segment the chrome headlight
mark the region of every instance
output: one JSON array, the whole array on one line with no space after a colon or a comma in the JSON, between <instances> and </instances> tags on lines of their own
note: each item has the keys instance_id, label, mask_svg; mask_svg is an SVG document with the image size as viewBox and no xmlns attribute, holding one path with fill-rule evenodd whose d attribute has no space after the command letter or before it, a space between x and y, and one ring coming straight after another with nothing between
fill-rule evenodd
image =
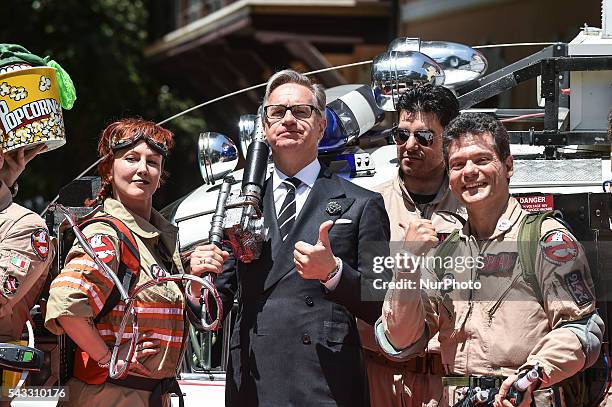
<instances>
[{"instance_id":1,"label":"chrome headlight","mask_svg":"<svg viewBox=\"0 0 612 407\"><path fill-rule=\"evenodd\" d=\"M487 68L487 61L483 54L476 50L466 45L458 43L442 41L421 41L417 38L400 37L391 42L387 51L418 51L425 54L435 60L444 71L445 75L444 85L448 87L456 87L476 79L483 75Z\"/></svg>"},{"instance_id":2,"label":"chrome headlight","mask_svg":"<svg viewBox=\"0 0 612 407\"><path fill-rule=\"evenodd\" d=\"M400 95L409 88L426 83L434 85L443 85L445 78L444 71L432 58L418 51L388 51L374 58L372 66L372 89L378 106L385 111L397 111L396 106Z\"/></svg>"},{"instance_id":3,"label":"chrome headlight","mask_svg":"<svg viewBox=\"0 0 612 407\"><path fill-rule=\"evenodd\" d=\"M236 168L238 161L238 151L233 141L224 135L216 132L205 132L200 134L198 142L198 160L202 176L204 180L207 184L214 184L216 180L222 179Z\"/></svg>"}]
</instances>

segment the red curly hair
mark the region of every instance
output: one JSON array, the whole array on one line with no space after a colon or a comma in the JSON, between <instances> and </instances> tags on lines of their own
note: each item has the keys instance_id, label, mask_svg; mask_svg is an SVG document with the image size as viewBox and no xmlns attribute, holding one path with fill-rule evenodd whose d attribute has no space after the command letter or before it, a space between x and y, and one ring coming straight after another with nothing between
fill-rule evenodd
<instances>
[{"instance_id":1,"label":"red curly hair","mask_svg":"<svg viewBox=\"0 0 612 407\"><path fill-rule=\"evenodd\" d=\"M112 184L110 180L110 175L115 156L111 148L111 141L121 140L131 138L141 134L165 145L170 152L174 144L174 135L171 131L160 126L150 121L139 118L125 118L114 122L109 125L101 132L98 143L98 153L101 160L98 166L98 173L102 179L102 184L96 198L85 202L85 206L92 206L102 203L105 198L112 196ZM162 182L167 176L167 171L162 171Z\"/></svg>"}]
</instances>

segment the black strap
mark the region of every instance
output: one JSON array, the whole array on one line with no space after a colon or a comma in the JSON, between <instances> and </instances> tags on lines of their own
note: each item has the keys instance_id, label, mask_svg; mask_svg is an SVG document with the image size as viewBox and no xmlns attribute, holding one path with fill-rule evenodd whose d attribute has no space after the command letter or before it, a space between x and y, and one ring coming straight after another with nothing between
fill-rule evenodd
<instances>
[{"instance_id":1,"label":"black strap","mask_svg":"<svg viewBox=\"0 0 612 407\"><path fill-rule=\"evenodd\" d=\"M167 394L176 394L179 398L179 407L184 407L183 395L177 380L174 378L167 378L161 380L159 384L155 388L150 396L149 401L149 407L162 407L162 395Z\"/></svg>"},{"instance_id":2,"label":"black strap","mask_svg":"<svg viewBox=\"0 0 612 407\"><path fill-rule=\"evenodd\" d=\"M149 407L163 407L162 396L166 394L176 394L179 398L179 406L184 407L183 395L178 382L175 377L160 379L154 379L130 375L123 379L113 379L108 377L105 382L115 385L136 390L147 391L151 392L149 399Z\"/></svg>"},{"instance_id":3,"label":"black strap","mask_svg":"<svg viewBox=\"0 0 612 407\"><path fill-rule=\"evenodd\" d=\"M121 299L118 287L114 286L107 298L105 302L103 307L94 320L94 323L97 323L105 316L118 304ZM124 264L120 263L118 270L118 275L120 279L125 290L129 292L131 288L135 284L136 280L132 271L127 268Z\"/></svg>"},{"instance_id":4,"label":"black strap","mask_svg":"<svg viewBox=\"0 0 612 407\"><path fill-rule=\"evenodd\" d=\"M550 388L552 388L553 392L554 403L555 407L559 407L563 406L561 395L560 387L556 385L554 385Z\"/></svg>"}]
</instances>

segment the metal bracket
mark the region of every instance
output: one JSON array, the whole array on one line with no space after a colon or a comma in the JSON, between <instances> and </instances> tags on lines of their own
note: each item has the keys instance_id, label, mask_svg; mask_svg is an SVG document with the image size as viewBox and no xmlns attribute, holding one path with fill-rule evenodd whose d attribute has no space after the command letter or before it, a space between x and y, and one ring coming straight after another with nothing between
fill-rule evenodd
<instances>
[{"instance_id":1,"label":"metal bracket","mask_svg":"<svg viewBox=\"0 0 612 407\"><path fill-rule=\"evenodd\" d=\"M612 70L612 56L567 56L567 44L560 43L548 47L543 50L482 78L477 82L480 86L458 97L460 109L466 109L516 86L520 83L538 76L542 75L542 95L545 101L544 131L510 132L514 139L523 143L527 136L533 136L532 143L536 145L600 144L607 143L606 134L599 132L568 132L559 130L559 109L561 105L567 106L567 97L560 94L560 82L566 86L567 80L567 71L589 71Z\"/></svg>"}]
</instances>

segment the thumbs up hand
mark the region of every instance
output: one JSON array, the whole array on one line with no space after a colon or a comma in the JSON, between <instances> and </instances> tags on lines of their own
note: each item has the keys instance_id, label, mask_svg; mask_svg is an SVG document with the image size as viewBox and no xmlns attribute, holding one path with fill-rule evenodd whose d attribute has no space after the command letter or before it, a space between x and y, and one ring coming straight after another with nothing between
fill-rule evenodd
<instances>
[{"instance_id":1,"label":"thumbs up hand","mask_svg":"<svg viewBox=\"0 0 612 407\"><path fill-rule=\"evenodd\" d=\"M295 244L294 257L294 261L297 271L302 278L309 280L326 280L328 275L336 266L335 258L332 252L328 234L334 222L330 220L322 223L320 226L318 240L315 245L300 241Z\"/></svg>"},{"instance_id":2,"label":"thumbs up hand","mask_svg":"<svg viewBox=\"0 0 612 407\"><path fill-rule=\"evenodd\" d=\"M405 222L399 222L399 226L403 229L405 234L404 239L404 243L402 248L417 256L423 256L432 248L436 246L439 242L436 231L431 221L427 219L419 219L409 223Z\"/></svg>"}]
</instances>

